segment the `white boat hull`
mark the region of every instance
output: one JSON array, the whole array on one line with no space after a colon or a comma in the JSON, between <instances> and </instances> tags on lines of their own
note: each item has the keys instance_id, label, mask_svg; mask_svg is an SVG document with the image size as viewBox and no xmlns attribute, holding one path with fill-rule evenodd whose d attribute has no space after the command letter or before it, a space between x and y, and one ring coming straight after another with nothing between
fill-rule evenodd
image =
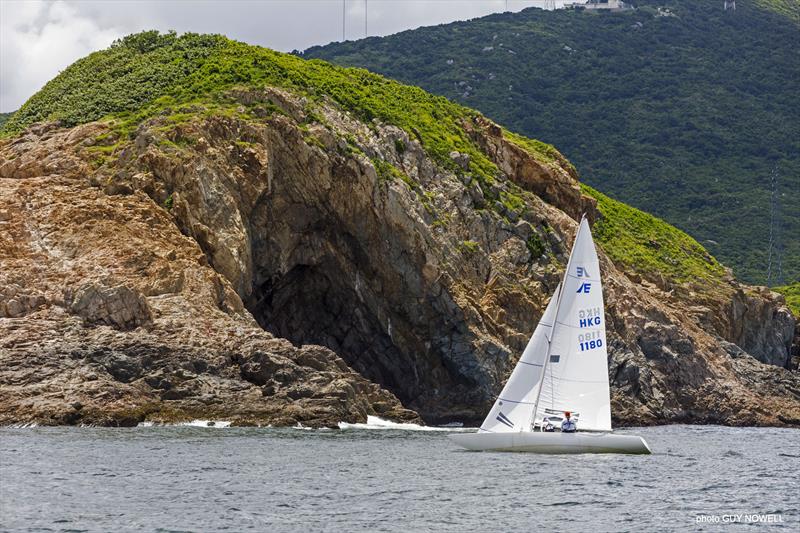
<instances>
[{"instance_id":1,"label":"white boat hull","mask_svg":"<svg viewBox=\"0 0 800 533\"><path fill-rule=\"evenodd\" d=\"M638 436L606 433L579 432L575 433L547 432L526 432L492 433L459 433L447 436L457 444L471 451L491 451L522 452L548 454L612 453L637 454L648 454L652 453L644 439Z\"/></svg>"}]
</instances>

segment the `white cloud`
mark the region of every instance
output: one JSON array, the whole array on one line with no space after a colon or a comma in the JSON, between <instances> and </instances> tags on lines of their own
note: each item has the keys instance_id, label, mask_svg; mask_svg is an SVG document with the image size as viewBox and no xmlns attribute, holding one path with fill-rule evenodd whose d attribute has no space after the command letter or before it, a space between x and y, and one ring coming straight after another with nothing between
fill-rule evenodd
<instances>
[{"instance_id":1,"label":"white cloud","mask_svg":"<svg viewBox=\"0 0 800 533\"><path fill-rule=\"evenodd\" d=\"M102 28L94 20L80 15L74 7L62 1L51 2L31 1L2 1L0 5L0 111L6 112L17 109L25 100L59 72L76 60L93 51L108 47L113 40L125 34L123 30L112 27Z\"/></svg>"}]
</instances>

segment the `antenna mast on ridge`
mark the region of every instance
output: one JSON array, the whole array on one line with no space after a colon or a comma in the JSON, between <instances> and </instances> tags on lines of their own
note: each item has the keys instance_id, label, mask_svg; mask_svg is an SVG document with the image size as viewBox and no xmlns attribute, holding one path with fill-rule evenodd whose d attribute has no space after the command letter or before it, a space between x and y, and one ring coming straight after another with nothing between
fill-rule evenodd
<instances>
[{"instance_id":1,"label":"antenna mast on ridge","mask_svg":"<svg viewBox=\"0 0 800 533\"><path fill-rule=\"evenodd\" d=\"M774 254L777 264L777 271L774 280L775 284L779 285L783 284L782 259L782 247L780 241L780 203L778 177L779 179L777 164L771 172L770 224L767 273L767 286L771 286L773 282L772 264Z\"/></svg>"}]
</instances>

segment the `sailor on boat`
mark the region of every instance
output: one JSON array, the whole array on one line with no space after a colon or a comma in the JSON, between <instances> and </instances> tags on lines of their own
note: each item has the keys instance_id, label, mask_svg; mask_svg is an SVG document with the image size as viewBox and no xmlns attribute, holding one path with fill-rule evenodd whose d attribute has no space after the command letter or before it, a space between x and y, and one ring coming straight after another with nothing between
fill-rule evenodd
<instances>
[{"instance_id":1,"label":"sailor on boat","mask_svg":"<svg viewBox=\"0 0 800 533\"><path fill-rule=\"evenodd\" d=\"M555 432L555 428L552 422L549 418L545 418L542 427L542 431L547 432Z\"/></svg>"},{"instance_id":2,"label":"sailor on boat","mask_svg":"<svg viewBox=\"0 0 800 533\"><path fill-rule=\"evenodd\" d=\"M562 433L575 433L577 430L576 422L571 419L571 413L568 411L564 413L566 418L562 421L561 428Z\"/></svg>"}]
</instances>

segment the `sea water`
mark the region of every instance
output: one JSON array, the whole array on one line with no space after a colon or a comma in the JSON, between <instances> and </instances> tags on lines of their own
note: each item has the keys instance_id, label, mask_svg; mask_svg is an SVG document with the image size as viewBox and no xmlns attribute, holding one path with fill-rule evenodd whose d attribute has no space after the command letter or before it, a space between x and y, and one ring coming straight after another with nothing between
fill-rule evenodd
<instances>
[{"instance_id":1,"label":"sea water","mask_svg":"<svg viewBox=\"0 0 800 533\"><path fill-rule=\"evenodd\" d=\"M342 424L340 429L319 430L304 428L235 428L199 421L185 426L122 428L0 428L0 531L474 531L673 531L747 529L800 530L800 430L676 425L619 431L643 436L655 453L649 456L603 455L563 456L462 451L446 438L455 428L424 429L414 425L398 425L372 420L367 424Z\"/></svg>"}]
</instances>

